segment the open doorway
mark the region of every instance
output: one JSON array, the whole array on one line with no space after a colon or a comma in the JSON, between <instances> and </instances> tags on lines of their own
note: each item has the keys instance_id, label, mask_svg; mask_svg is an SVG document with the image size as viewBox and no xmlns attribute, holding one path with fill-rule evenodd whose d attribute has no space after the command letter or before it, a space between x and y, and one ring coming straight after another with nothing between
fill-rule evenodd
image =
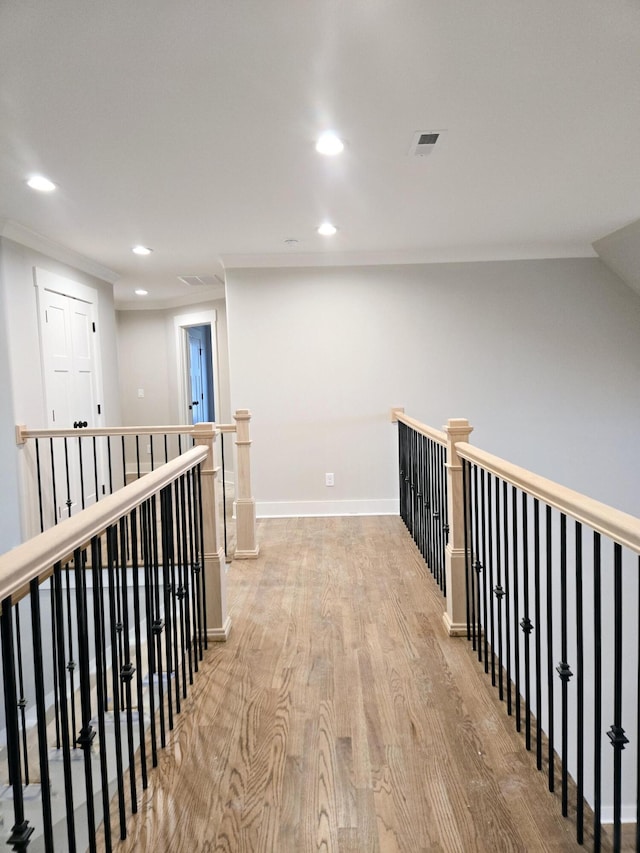
<instances>
[{"instance_id":1,"label":"open doorway","mask_svg":"<svg viewBox=\"0 0 640 853\"><path fill-rule=\"evenodd\" d=\"M220 418L217 349L217 312L212 309L174 316L178 357L179 381L178 387L180 422L189 423L213 422Z\"/></svg>"},{"instance_id":2,"label":"open doorway","mask_svg":"<svg viewBox=\"0 0 640 853\"><path fill-rule=\"evenodd\" d=\"M185 330L188 338L189 374L191 397L189 404L191 413L191 420L193 424L204 422L215 422L215 413L211 327L209 323L190 327Z\"/></svg>"}]
</instances>

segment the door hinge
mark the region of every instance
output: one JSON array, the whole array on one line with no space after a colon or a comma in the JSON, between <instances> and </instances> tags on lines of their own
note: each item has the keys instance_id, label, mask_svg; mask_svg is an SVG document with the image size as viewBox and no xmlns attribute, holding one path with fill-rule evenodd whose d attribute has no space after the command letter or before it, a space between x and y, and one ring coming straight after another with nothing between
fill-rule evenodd
<instances>
[{"instance_id":1,"label":"door hinge","mask_svg":"<svg viewBox=\"0 0 640 853\"><path fill-rule=\"evenodd\" d=\"M95 322L92 322L92 330L95 334L96 330L96 326Z\"/></svg>"},{"instance_id":2,"label":"door hinge","mask_svg":"<svg viewBox=\"0 0 640 853\"><path fill-rule=\"evenodd\" d=\"M100 416L101 412L101 404L97 404L97 412Z\"/></svg>"}]
</instances>

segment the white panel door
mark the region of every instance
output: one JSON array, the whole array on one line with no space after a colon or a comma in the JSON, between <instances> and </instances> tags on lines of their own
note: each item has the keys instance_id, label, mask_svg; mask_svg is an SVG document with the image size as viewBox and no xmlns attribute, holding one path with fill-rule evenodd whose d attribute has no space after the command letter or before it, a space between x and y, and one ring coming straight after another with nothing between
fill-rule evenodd
<instances>
[{"instance_id":1,"label":"white panel door","mask_svg":"<svg viewBox=\"0 0 640 853\"><path fill-rule=\"evenodd\" d=\"M79 424L78 436L82 436L82 428L94 426L97 412L95 370L93 352L93 304L43 288L40 298L43 361L48 427L70 429ZM89 437L81 441L71 438L65 441L55 440L55 472L57 515L61 519L96 501L96 482L93 443Z\"/></svg>"}]
</instances>

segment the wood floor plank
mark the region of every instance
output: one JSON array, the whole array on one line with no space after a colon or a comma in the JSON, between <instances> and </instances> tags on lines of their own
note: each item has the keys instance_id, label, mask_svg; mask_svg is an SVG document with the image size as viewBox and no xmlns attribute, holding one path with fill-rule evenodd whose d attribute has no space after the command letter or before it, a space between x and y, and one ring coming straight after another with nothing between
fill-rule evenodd
<instances>
[{"instance_id":1,"label":"wood floor plank","mask_svg":"<svg viewBox=\"0 0 640 853\"><path fill-rule=\"evenodd\" d=\"M447 637L442 622L444 599L398 517L278 519L259 522L260 558L233 564L227 580L233 628L229 641L210 648L157 769L150 774L150 787L142 798L139 813L128 821L128 838L115 848L119 853L144 850L213 853L435 853L507 851L579 851L571 823L561 817L559 799L547 792L544 781L465 641Z\"/></svg>"}]
</instances>

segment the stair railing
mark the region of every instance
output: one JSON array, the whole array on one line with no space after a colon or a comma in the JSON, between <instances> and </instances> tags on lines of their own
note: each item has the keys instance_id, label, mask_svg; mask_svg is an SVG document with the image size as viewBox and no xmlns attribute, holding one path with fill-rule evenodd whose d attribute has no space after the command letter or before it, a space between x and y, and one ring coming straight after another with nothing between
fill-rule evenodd
<instances>
[{"instance_id":1,"label":"stair railing","mask_svg":"<svg viewBox=\"0 0 640 853\"><path fill-rule=\"evenodd\" d=\"M223 639L230 626L225 611L225 571L215 571L220 552L208 518L215 503L211 426L195 431L197 446L0 557L0 640L2 653L6 748L0 755L0 777L13 793L13 822L8 842L17 851L26 851L35 841L46 850L94 850L101 835L108 850L114 834L125 837L128 817L137 811L138 799L186 697L209 639ZM111 801L115 786L117 806L112 826Z\"/></svg>"},{"instance_id":2,"label":"stair railing","mask_svg":"<svg viewBox=\"0 0 640 853\"><path fill-rule=\"evenodd\" d=\"M466 636L519 731L523 730L527 750L535 751L537 768L547 773L549 791L554 791L559 781L562 813L575 818L577 842L592 840L596 852L605 844L603 826L610 830L614 850L621 850L624 823L633 825L635 849L640 850L640 520L478 449L467 442L472 428L465 419L450 419L441 433L410 418L400 409L392 409L392 420L399 423L400 514L438 581L442 557L441 536L446 537L444 556L446 607L443 620L450 635ZM448 512L443 522L445 495Z\"/></svg>"}]
</instances>

